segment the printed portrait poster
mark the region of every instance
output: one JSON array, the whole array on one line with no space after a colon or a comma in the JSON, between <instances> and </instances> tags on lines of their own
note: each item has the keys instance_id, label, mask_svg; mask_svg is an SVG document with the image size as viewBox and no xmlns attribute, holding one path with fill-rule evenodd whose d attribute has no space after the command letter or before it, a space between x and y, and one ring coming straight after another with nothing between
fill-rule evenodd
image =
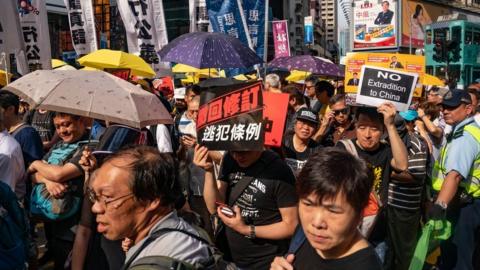
<instances>
[{"instance_id":1,"label":"printed portrait poster","mask_svg":"<svg viewBox=\"0 0 480 270\"><path fill-rule=\"evenodd\" d=\"M398 10L398 4L397 0L374 1L354 0L353 5L353 15L354 33L353 50L366 50L374 48L379 49L392 48L397 47L398 42L397 38L398 32L397 26Z\"/></svg>"},{"instance_id":2,"label":"printed portrait poster","mask_svg":"<svg viewBox=\"0 0 480 270\"><path fill-rule=\"evenodd\" d=\"M356 53L347 53L345 64L346 64L345 71L345 93L357 93L360 83L360 79L362 75L361 70L364 65L393 69L418 74L419 79L415 88L414 97L420 97L422 93L423 79L425 72L425 57L421 56L405 54L383 53L354 52Z\"/></svg>"},{"instance_id":3,"label":"printed portrait poster","mask_svg":"<svg viewBox=\"0 0 480 270\"><path fill-rule=\"evenodd\" d=\"M408 110L418 78L418 74L404 72L392 69L381 68L372 66L362 66L362 74L356 98L356 103L376 107L387 101L393 103L398 111L404 111Z\"/></svg>"},{"instance_id":4,"label":"printed portrait poster","mask_svg":"<svg viewBox=\"0 0 480 270\"><path fill-rule=\"evenodd\" d=\"M197 122L197 139L199 144L205 146L211 150L243 151L250 150L259 150L263 149L265 136L265 128L263 122L263 108L262 85L260 81L255 83L237 84L229 86L217 87L209 88L201 93L200 104Z\"/></svg>"}]
</instances>

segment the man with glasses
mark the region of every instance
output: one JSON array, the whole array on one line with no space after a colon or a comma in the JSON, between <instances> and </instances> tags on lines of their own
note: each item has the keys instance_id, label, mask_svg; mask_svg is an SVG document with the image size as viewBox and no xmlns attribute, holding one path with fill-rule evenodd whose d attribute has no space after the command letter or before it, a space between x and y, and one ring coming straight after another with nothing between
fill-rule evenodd
<instances>
[{"instance_id":1,"label":"man with glasses","mask_svg":"<svg viewBox=\"0 0 480 270\"><path fill-rule=\"evenodd\" d=\"M313 137L314 140L321 143L324 147L333 146L340 140L345 139L351 139L355 137L355 127L353 121L351 117L350 108L346 103L344 94L337 94L330 99L329 103L330 111L326 113L322 120L320 127L316 134Z\"/></svg>"},{"instance_id":2,"label":"man with glasses","mask_svg":"<svg viewBox=\"0 0 480 270\"><path fill-rule=\"evenodd\" d=\"M439 160L435 162L432 174L432 188L436 192L435 203L428 212L428 220L442 220L446 219L452 223L452 237L441 244L440 269L474 269L472 262L475 245L478 241L476 233L480 227L480 127L471 116L473 109L471 97L466 90L452 90L446 94L442 103L443 111L446 123L453 126L453 131L447 138L447 144L441 149Z\"/></svg>"},{"instance_id":3,"label":"man with glasses","mask_svg":"<svg viewBox=\"0 0 480 270\"><path fill-rule=\"evenodd\" d=\"M159 153L155 148L144 146L134 146L118 152L107 158L97 172L87 192L89 198L93 204L92 211L96 214L97 230L110 240L117 240L127 238L133 242L133 246L129 249L126 255L126 266L131 265L148 256L164 256L194 264L209 259L209 245L190 235L200 236L198 232L190 225L178 216L174 208L174 203L181 195L174 159L169 154Z\"/></svg>"},{"instance_id":4,"label":"man with glasses","mask_svg":"<svg viewBox=\"0 0 480 270\"><path fill-rule=\"evenodd\" d=\"M316 77L312 76L308 76L305 80L305 95L309 100L309 101L308 105L310 109L313 109L317 102L318 102L315 91L315 86L318 81Z\"/></svg>"}]
</instances>

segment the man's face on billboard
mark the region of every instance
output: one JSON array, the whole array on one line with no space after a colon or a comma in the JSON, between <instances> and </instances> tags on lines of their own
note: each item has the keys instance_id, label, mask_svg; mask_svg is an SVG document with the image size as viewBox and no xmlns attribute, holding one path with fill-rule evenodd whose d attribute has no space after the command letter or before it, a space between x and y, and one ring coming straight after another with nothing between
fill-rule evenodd
<instances>
[{"instance_id":1,"label":"man's face on billboard","mask_svg":"<svg viewBox=\"0 0 480 270\"><path fill-rule=\"evenodd\" d=\"M383 12L387 12L389 9L389 3L387 2L383 2L382 4L382 8Z\"/></svg>"}]
</instances>

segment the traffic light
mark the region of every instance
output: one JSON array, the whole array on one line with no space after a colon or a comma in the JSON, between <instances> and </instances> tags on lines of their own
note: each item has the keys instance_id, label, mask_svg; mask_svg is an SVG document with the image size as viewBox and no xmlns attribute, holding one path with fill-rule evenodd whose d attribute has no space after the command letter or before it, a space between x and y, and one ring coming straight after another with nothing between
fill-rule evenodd
<instances>
[{"instance_id":1,"label":"traffic light","mask_svg":"<svg viewBox=\"0 0 480 270\"><path fill-rule=\"evenodd\" d=\"M433 59L437 62L445 62L446 60L445 45L443 41L438 40L435 42L435 46L433 49L434 53L433 55Z\"/></svg>"},{"instance_id":2,"label":"traffic light","mask_svg":"<svg viewBox=\"0 0 480 270\"><path fill-rule=\"evenodd\" d=\"M448 42L447 47L448 52L450 56L450 61L457 62L461 59L461 50L459 42L455 40L452 40Z\"/></svg>"}]
</instances>

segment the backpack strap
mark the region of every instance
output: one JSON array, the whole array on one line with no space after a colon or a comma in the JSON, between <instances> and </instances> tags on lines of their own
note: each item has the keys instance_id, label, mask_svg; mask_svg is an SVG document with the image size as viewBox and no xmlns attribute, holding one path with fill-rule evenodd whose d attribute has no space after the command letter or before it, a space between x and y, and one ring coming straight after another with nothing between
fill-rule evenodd
<instances>
[{"instance_id":1,"label":"backpack strap","mask_svg":"<svg viewBox=\"0 0 480 270\"><path fill-rule=\"evenodd\" d=\"M358 153L354 144L352 140L348 139L343 139L345 140L339 140L339 142L343 144L348 152L356 157L359 157Z\"/></svg>"},{"instance_id":2,"label":"backpack strap","mask_svg":"<svg viewBox=\"0 0 480 270\"><path fill-rule=\"evenodd\" d=\"M301 225L298 225L291 240L290 245L288 251L286 255L291 254L296 254L305 241L306 239L306 237Z\"/></svg>"},{"instance_id":3,"label":"backpack strap","mask_svg":"<svg viewBox=\"0 0 480 270\"><path fill-rule=\"evenodd\" d=\"M167 233L174 232L179 232L187 235L208 246L209 248L209 252L212 253L211 250L211 244L205 239L201 237L189 232L185 230L173 228L163 228L154 232L150 235L134 253L130 258L124 265L121 270L127 270L142 251L155 240L161 236Z\"/></svg>"}]
</instances>

